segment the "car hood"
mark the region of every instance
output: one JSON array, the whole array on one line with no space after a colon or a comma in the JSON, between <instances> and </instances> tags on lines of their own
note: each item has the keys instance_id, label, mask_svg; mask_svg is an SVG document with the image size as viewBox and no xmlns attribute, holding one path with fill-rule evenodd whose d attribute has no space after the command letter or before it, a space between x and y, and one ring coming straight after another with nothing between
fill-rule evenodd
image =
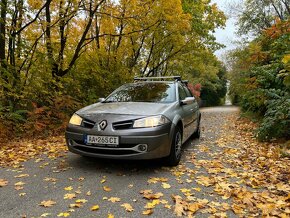
<instances>
[{"instance_id":1,"label":"car hood","mask_svg":"<svg viewBox=\"0 0 290 218\"><path fill-rule=\"evenodd\" d=\"M146 116L151 115L156 115L161 114L165 111L170 107L170 104L156 103L133 102L115 102L113 103L97 103L86 107L82 109L77 112L79 115L96 114L111 114L132 115L142 115Z\"/></svg>"}]
</instances>

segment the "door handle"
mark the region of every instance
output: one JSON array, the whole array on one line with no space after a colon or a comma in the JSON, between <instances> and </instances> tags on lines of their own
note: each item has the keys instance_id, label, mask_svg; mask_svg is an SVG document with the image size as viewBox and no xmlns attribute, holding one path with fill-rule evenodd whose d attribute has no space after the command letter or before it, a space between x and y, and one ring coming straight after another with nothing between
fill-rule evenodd
<instances>
[{"instance_id":1,"label":"door handle","mask_svg":"<svg viewBox=\"0 0 290 218\"><path fill-rule=\"evenodd\" d=\"M190 109L191 112L195 111L193 110L195 109Z\"/></svg>"}]
</instances>

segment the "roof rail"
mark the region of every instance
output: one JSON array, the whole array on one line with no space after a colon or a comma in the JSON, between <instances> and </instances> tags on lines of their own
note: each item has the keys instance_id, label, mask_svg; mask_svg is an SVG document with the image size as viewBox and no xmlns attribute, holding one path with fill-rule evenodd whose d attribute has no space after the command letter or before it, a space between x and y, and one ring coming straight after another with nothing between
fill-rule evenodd
<instances>
[{"instance_id":1,"label":"roof rail","mask_svg":"<svg viewBox=\"0 0 290 218\"><path fill-rule=\"evenodd\" d=\"M163 77L134 77L134 81L152 81L157 80L162 81L171 79L172 81L172 79L176 81L182 81L181 78L181 76L165 76Z\"/></svg>"}]
</instances>

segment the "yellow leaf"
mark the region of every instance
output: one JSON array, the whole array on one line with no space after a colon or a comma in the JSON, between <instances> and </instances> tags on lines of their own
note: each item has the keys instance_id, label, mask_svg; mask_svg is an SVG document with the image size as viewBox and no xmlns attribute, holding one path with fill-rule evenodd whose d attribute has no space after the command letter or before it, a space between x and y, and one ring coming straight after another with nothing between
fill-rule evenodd
<instances>
[{"instance_id":1,"label":"yellow leaf","mask_svg":"<svg viewBox=\"0 0 290 218\"><path fill-rule=\"evenodd\" d=\"M107 180L103 179L99 182L102 184L106 182L106 181Z\"/></svg>"},{"instance_id":2,"label":"yellow leaf","mask_svg":"<svg viewBox=\"0 0 290 218\"><path fill-rule=\"evenodd\" d=\"M51 213L45 213L40 216L42 217L46 217L51 215Z\"/></svg>"},{"instance_id":3,"label":"yellow leaf","mask_svg":"<svg viewBox=\"0 0 290 218\"><path fill-rule=\"evenodd\" d=\"M180 196L172 196L172 197L175 202L174 213L178 216L182 216L186 214L185 211L187 208L187 203L185 201L184 202Z\"/></svg>"},{"instance_id":4,"label":"yellow leaf","mask_svg":"<svg viewBox=\"0 0 290 218\"><path fill-rule=\"evenodd\" d=\"M79 203L86 203L88 201L85 199L78 199L74 202Z\"/></svg>"},{"instance_id":5,"label":"yellow leaf","mask_svg":"<svg viewBox=\"0 0 290 218\"><path fill-rule=\"evenodd\" d=\"M148 209L148 210L142 212L143 215L150 215L154 212L153 211L152 209Z\"/></svg>"},{"instance_id":6,"label":"yellow leaf","mask_svg":"<svg viewBox=\"0 0 290 218\"><path fill-rule=\"evenodd\" d=\"M70 213L66 212L61 212L63 213L60 213L56 216L61 217L66 217L70 216Z\"/></svg>"},{"instance_id":7,"label":"yellow leaf","mask_svg":"<svg viewBox=\"0 0 290 218\"><path fill-rule=\"evenodd\" d=\"M202 205L201 204L196 202L197 203L193 203L189 204L188 209L190 211L193 213L194 213L202 207Z\"/></svg>"},{"instance_id":8,"label":"yellow leaf","mask_svg":"<svg viewBox=\"0 0 290 218\"><path fill-rule=\"evenodd\" d=\"M69 187L65 187L64 190L69 191L73 190L73 187L71 186L67 186Z\"/></svg>"},{"instance_id":9,"label":"yellow leaf","mask_svg":"<svg viewBox=\"0 0 290 218\"><path fill-rule=\"evenodd\" d=\"M21 174L13 177L18 178L28 177L30 175L28 174Z\"/></svg>"},{"instance_id":10,"label":"yellow leaf","mask_svg":"<svg viewBox=\"0 0 290 218\"><path fill-rule=\"evenodd\" d=\"M91 211L95 211L99 209L99 205L95 205L90 208Z\"/></svg>"},{"instance_id":11,"label":"yellow leaf","mask_svg":"<svg viewBox=\"0 0 290 218\"><path fill-rule=\"evenodd\" d=\"M160 204L160 200L159 199L154 199L152 202L148 202L145 207L147 209L151 209L155 208L156 205Z\"/></svg>"},{"instance_id":12,"label":"yellow leaf","mask_svg":"<svg viewBox=\"0 0 290 218\"><path fill-rule=\"evenodd\" d=\"M3 187L7 185L8 183L8 181L4 179L0 179L0 187Z\"/></svg>"},{"instance_id":13,"label":"yellow leaf","mask_svg":"<svg viewBox=\"0 0 290 218\"><path fill-rule=\"evenodd\" d=\"M55 203L56 205L56 202L51 200L47 200L49 201L43 201L38 205L45 207L52 207Z\"/></svg>"},{"instance_id":14,"label":"yellow leaf","mask_svg":"<svg viewBox=\"0 0 290 218\"><path fill-rule=\"evenodd\" d=\"M111 191L111 188L107 186L104 186L103 189L104 191L109 192Z\"/></svg>"},{"instance_id":15,"label":"yellow leaf","mask_svg":"<svg viewBox=\"0 0 290 218\"><path fill-rule=\"evenodd\" d=\"M110 213L108 214L108 218L114 218L114 215Z\"/></svg>"},{"instance_id":16,"label":"yellow leaf","mask_svg":"<svg viewBox=\"0 0 290 218\"><path fill-rule=\"evenodd\" d=\"M123 207L127 210L125 211L132 212L134 210L130 204L129 203L125 203L121 205Z\"/></svg>"},{"instance_id":17,"label":"yellow leaf","mask_svg":"<svg viewBox=\"0 0 290 218\"><path fill-rule=\"evenodd\" d=\"M81 203L78 203L74 204L70 204L70 206L68 207L73 208L78 208L82 207Z\"/></svg>"},{"instance_id":18,"label":"yellow leaf","mask_svg":"<svg viewBox=\"0 0 290 218\"><path fill-rule=\"evenodd\" d=\"M17 186L21 186L25 184L25 183L20 181L20 182L15 183L14 185Z\"/></svg>"},{"instance_id":19,"label":"yellow leaf","mask_svg":"<svg viewBox=\"0 0 290 218\"><path fill-rule=\"evenodd\" d=\"M112 197L107 200L109 201L113 202L113 203L121 201L120 200L120 198L116 197Z\"/></svg>"},{"instance_id":20,"label":"yellow leaf","mask_svg":"<svg viewBox=\"0 0 290 218\"><path fill-rule=\"evenodd\" d=\"M201 188L197 187L199 188L191 188L194 190L200 192L201 190Z\"/></svg>"},{"instance_id":21,"label":"yellow leaf","mask_svg":"<svg viewBox=\"0 0 290 218\"><path fill-rule=\"evenodd\" d=\"M171 188L170 184L166 183L165 184L163 181L162 186L164 189L168 189Z\"/></svg>"},{"instance_id":22,"label":"yellow leaf","mask_svg":"<svg viewBox=\"0 0 290 218\"><path fill-rule=\"evenodd\" d=\"M76 197L76 194L72 193L68 193L64 195L64 199L72 199Z\"/></svg>"}]
</instances>

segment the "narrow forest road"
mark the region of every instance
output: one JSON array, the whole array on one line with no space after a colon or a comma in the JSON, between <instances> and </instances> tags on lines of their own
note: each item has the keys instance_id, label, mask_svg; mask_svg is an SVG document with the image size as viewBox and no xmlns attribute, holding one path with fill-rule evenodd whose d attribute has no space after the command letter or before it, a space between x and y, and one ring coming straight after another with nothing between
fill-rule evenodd
<instances>
[{"instance_id":1,"label":"narrow forest road","mask_svg":"<svg viewBox=\"0 0 290 218\"><path fill-rule=\"evenodd\" d=\"M272 215L280 215L280 217L290 217L289 158L282 161L275 159L267 160L265 156L275 155L274 150L264 150L260 147L257 154L249 146L257 145L249 132L241 133L235 123L239 114L239 108L231 106L202 108L202 136L200 140L188 141L184 147L184 152L181 164L175 168L164 167L160 161L117 161L88 159L67 152L63 157L52 159L45 157L30 160L24 163L22 168L0 168L0 217L6 218L25 217L144 217L148 214L152 217L175 217L179 216L214 217L232 217Z\"/></svg>"}]
</instances>

